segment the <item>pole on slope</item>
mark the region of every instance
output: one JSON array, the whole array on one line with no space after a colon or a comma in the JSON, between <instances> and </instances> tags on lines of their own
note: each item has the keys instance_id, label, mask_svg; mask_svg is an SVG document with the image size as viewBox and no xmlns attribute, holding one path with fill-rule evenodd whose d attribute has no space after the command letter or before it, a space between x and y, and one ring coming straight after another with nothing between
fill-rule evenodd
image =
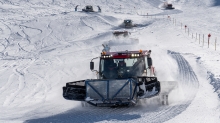
<instances>
[{"instance_id":1,"label":"pole on slope","mask_svg":"<svg viewBox=\"0 0 220 123\"><path fill-rule=\"evenodd\" d=\"M175 27L176 25L176 18L175 20Z\"/></svg>"},{"instance_id":2,"label":"pole on slope","mask_svg":"<svg viewBox=\"0 0 220 123\"><path fill-rule=\"evenodd\" d=\"M199 35L199 45L200 43L200 33Z\"/></svg>"},{"instance_id":3,"label":"pole on slope","mask_svg":"<svg viewBox=\"0 0 220 123\"><path fill-rule=\"evenodd\" d=\"M168 16L168 20L172 21L170 16Z\"/></svg>"},{"instance_id":4,"label":"pole on slope","mask_svg":"<svg viewBox=\"0 0 220 123\"><path fill-rule=\"evenodd\" d=\"M185 24L185 32L186 34L186 30L187 26Z\"/></svg>"},{"instance_id":5,"label":"pole on slope","mask_svg":"<svg viewBox=\"0 0 220 123\"><path fill-rule=\"evenodd\" d=\"M216 36L215 43L215 52L216 50L216 46L217 42L217 38Z\"/></svg>"},{"instance_id":6,"label":"pole on slope","mask_svg":"<svg viewBox=\"0 0 220 123\"><path fill-rule=\"evenodd\" d=\"M188 29L188 37L189 35L189 27Z\"/></svg>"},{"instance_id":7,"label":"pole on slope","mask_svg":"<svg viewBox=\"0 0 220 123\"><path fill-rule=\"evenodd\" d=\"M197 40L197 32L196 34L196 42Z\"/></svg>"},{"instance_id":8,"label":"pole on slope","mask_svg":"<svg viewBox=\"0 0 220 123\"><path fill-rule=\"evenodd\" d=\"M204 33L203 35L203 47L204 45Z\"/></svg>"},{"instance_id":9,"label":"pole on slope","mask_svg":"<svg viewBox=\"0 0 220 123\"><path fill-rule=\"evenodd\" d=\"M208 49L209 47L209 43L211 35L212 34L208 34Z\"/></svg>"}]
</instances>

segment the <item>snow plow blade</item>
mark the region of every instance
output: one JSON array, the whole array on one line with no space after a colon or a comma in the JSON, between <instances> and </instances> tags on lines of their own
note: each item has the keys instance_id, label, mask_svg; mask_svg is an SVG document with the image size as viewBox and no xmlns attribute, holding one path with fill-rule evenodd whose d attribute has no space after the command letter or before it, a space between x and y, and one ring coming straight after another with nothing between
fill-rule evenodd
<instances>
[{"instance_id":1,"label":"snow plow blade","mask_svg":"<svg viewBox=\"0 0 220 123\"><path fill-rule=\"evenodd\" d=\"M160 93L160 82L156 80L158 79L155 77L134 77L136 78L120 79L94 79L84 80L73 82L71 82L67 83L65 87L63 87L63 97L68 100L85 101L90 104L96 106L124 106L135 105L138 99L146 98L150 98L156 96Z\"/></svg>"},{"instance_id":2,"label":"snow plow blade","mask_svg":"<svg viewBox=\"0 0 220 123\"><path fill-rule=\"evenodd\" d=\"M139 91L137 93L138 97L141 98L149 98L159 95L159 94L161 90L160 82L157 79L157 77L150 77L140 76L142 77L138 77L138 81Z\"/></svg>"},{"instance_id":3,"label":"snow plow blade","mask_svg":"<svg viewBox=\"0 0 220 123\"><path fill-rule=\"evenodd\" d=\"M121 35L125 37L129 35L130 33L127 31L114 31L113 34L115 36L120 36Z\"/></svg>"},{"instance_id":4,"label":"snow plow blade","mask_svg":"<svg viewBox=\"0 0 220 123\"><path fill-rule=\"evenodd\" d=\"M85 80L80 80L82 81L78 81L66 83L66 85L67 86L63 87L63 97L68 100L84 101L86 96L86 91Z\"/></svg>"}]
</instances>

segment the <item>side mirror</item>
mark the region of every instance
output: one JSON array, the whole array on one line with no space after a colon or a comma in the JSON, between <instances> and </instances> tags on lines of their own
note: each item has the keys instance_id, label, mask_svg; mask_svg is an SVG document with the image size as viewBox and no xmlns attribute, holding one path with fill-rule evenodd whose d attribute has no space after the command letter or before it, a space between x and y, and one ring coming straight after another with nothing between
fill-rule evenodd
<instances>
[{"instance_id":1,"label":"side mirror","mask_svg":"<svg viewBox=\"0 0 220 123\"><path fill-rule=\"evenodd\" d=\"M153 66L152 65L152 59L151 58L147 58L148 66L149 67Z\"/></svg>"},{"instance_id":2,"label":"side mirror","mask_svg":"<svg viewBox=\"0 0 220 123\"><path fill-rule=\"evenodd\" d=\"M94 62L90 62L90 70L94 70Z\"/></svg>"}]
</instances>

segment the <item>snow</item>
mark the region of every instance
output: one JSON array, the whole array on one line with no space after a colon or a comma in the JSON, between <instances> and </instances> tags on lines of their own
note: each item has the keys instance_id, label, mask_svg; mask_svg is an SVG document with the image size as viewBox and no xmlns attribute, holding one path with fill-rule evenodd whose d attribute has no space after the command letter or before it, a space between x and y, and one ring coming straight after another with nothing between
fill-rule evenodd
<instances>
[{"instance_id":1,"label":"snow","mask_svg":"<svg viewBox=\"0 0 220 123\"><path fill-rule=\"evenodd\" d=\"M220 105L219 101L220 97L220 45L219 40L220 24L219 20L220 16L218 13L220 4L219 0L168 0L167 3L172 3L175 9L171 10L164 10L160 8L164 1L160 0L73 0L57 1L59 0L33 0L29 1L19 0L0 0L0 64L0 122L7 123L16 123L25 122L29 123L44 122L131 122L164 122L168 123L185 122L204 122L215 123L220 122ZM152 50L152 57L159 81L163 82L172 81L177 83L178 87L171 91L169 97L169 105L165 106L157 104L154 99L143 100L140 105L134 107L120 108L81 107L81 102L65 100L62 96L62 88L68 82L79 80L96 78L95 73L92 73L89 68L89 63L92 58L99 56L103 48L101 44L107 44L111 47L111 51L140 50ZM95 10L99 10L95 6L99 5L102 9L102 13L93 13L75 12L75 5L80 5L77 10L81 10L86 5L93 5ZM131 29L124 29L119 26L125 19L132 19L138 26ZM127 37L116 38L111 33L116 30L126 30L132 33ZM210 44L208 49L208 34L211 33ZM186 24L189 29L189 35L187 30L183 29ZM215 50L215 41L217 37L217 49ZM205 37L203 46L202 39L203 33ZM95 62L96 70L99 64ZM199 33L201 42L199 44Z\"/></svg>"}]
</instances>

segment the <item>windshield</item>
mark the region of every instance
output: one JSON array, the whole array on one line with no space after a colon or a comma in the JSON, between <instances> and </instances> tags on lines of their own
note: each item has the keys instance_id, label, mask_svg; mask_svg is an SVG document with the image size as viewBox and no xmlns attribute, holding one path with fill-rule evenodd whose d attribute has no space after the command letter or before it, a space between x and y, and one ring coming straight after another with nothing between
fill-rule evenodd
<instances>
[{"instance_id":1,"label":"windshield","mask_svg":"<svg viewBox=\"0 0 220 123\"><path fill-rule=\"evenodd\" d=\"M128 58L124 59L101 59L100 64L100 77L104 79L108 79L125 78L132 77L141 76L145 68L145 63L144 58Z\"/></svg>"},{"instance_id":2,"label":"windshield","mask_svg":"<svg viewBox=\"0 0 220 123\"><path fill-rule=\"evenodd\" d=\"M86 9L92 9L92 6L86 6Z\"/></svg>"},{"instance_id":3,"label":"windshield","mask_svg":"<svg viewBox=\"0 0 220 123\"><path fill-rule=\"evenodd\" d=\"M131 20L124 20L124 23L131 23Z\"/></svg>"}]
</instances>

